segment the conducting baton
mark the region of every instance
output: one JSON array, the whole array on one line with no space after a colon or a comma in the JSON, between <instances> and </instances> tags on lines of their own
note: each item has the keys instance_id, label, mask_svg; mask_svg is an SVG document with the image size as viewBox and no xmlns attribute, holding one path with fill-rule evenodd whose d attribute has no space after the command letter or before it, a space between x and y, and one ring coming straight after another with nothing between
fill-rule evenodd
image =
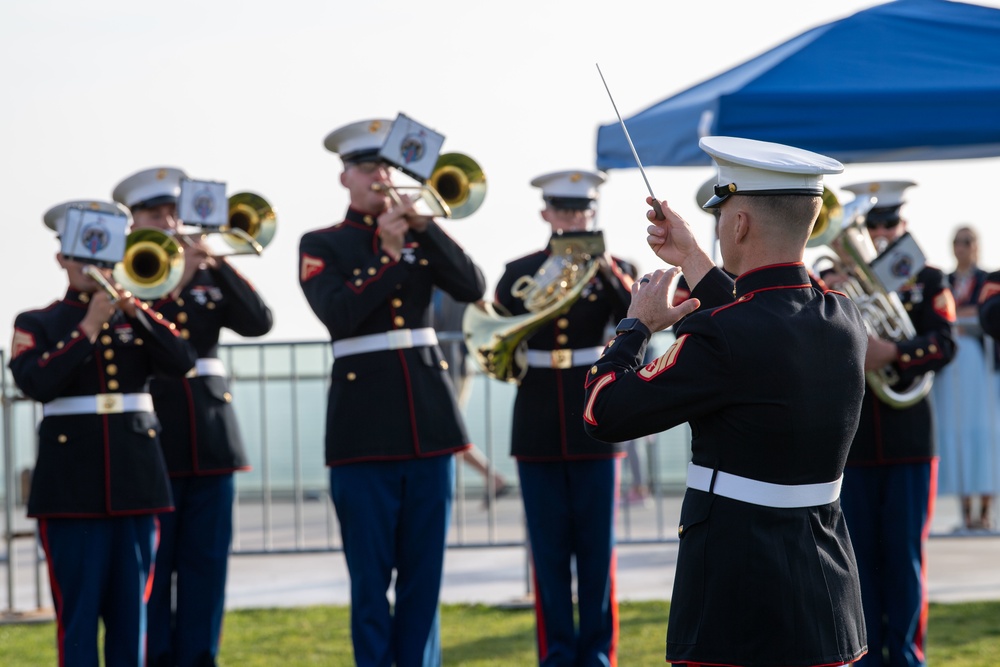
<instances>
[{"instance_id":1,"label":"conducting baton","mask_svg":"<svg viewBox=\"0 0 1000 667\"><path fill-rule=\"evenodd\" d=\"M664 220L665 218L662 212L659 201L654 195L647 177L638 155L619 111L618 110L607 84L600 69L599 64L595 63L597 69L617 115L623 131L636 163L640 171L650 196L653 200L652 205L657 220Z\"/></svg>"}]
</instances>

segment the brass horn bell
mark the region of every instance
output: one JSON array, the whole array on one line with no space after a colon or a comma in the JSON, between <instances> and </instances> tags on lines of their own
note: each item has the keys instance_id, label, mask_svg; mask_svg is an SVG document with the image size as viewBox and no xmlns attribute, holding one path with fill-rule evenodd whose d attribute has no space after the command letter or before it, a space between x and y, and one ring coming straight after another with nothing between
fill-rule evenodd
<instances>
[{"instance_id":1,"label":"brass horn bell","mask_svg":"<svg viewBox=\"0 0 1000 667\"><path fill-rule=\"evenodd\" d=\"M145 300L160 298L177 288L183 276L184 266L183 249L173 236L158 229L145 228L132 231L126 238L125 254L123 260L115 265L113 272L115 281L138 298Z\"/></svg>"},{"instance_id":2,"label":"brass horn bell","mask_svg":"<svg viewBox=\"0 0 1000 667\"><path fill-rule=\"evenodd\" d=\"M272 239L275 233L277 219L274 210L266 199L252 192L239 192L228 198L228 225L222 229L224 241L234 250L234 254L261 254L262 250Z\"/></svg>"},{"instance_id":3,"label":"brass horn bell","mask_svg":"<svg viewBox=\"0 0 1000 667\"><path fill-rule=\"evenodd\" d=\"M467 217L473 213L482 205L487 190L485 174L479 164L469 156L459 153L447 153L440 156L428 181L428 185L438 193L450 211L449 217L455 219Z\"/></svg>"}]
</instances>

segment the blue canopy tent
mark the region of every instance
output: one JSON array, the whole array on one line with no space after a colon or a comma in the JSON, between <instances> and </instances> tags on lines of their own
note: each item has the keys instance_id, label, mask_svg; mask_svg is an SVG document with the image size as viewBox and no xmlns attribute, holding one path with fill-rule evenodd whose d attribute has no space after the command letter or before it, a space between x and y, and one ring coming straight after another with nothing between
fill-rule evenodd
<instances>
[{"instance_id":1,"label":"blue canopy tent","mask_svg":"<svg viewBox=\"0 0 1000 667\"><path fill-rule=\"evenodd\" d=\"M726 72L660 102L624 120L643 165L694 166L711 164L710 158L697 147L700 135L727 135L783 143L825 154L844 162L883 162L1000 156L1000 10L944 0L899 0L878 6L806 32ZM635 167L634 159L618 122L600 126L597 139L597 167L603 169Z\"/></svg>"}]
</instances>

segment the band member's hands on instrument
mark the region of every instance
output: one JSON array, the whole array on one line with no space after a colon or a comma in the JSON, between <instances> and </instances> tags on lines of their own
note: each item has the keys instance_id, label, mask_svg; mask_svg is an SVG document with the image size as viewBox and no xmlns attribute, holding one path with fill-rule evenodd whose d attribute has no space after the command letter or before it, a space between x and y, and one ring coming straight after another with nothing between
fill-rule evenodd
<instances>
[{"instance_id":1,"label":"band member's hands on instrument","mask_svg":"<svg viewBox=\"0 0 1000 667\"><path fill-rule=\"evenodd\" d=\"M88 200L55 206L45 214L45 222L60 235L61 249L57 256L70 284L62 298L39 309L18 313L9 364L14 380L25 396L42 404L35 459L26 514L38 520L39 545L44 550L58 633L56 665L95 665L102 654L109 664L145 664L147 586L154 578L153 558L160 535L156 515L173 510L166 468L159 444L161 425L147 387L153 376L181 378L195 365L194 351L163 319L131 316L132 297L115 302L109 292L120 290L108 276L109 270L96 267L122 261L128 218L126 210L114 203ZM67 213L73 207L103 217L100 244L75 244L83 235ZM108 281L104 285L85 272L88 268ZM96 632L102 621L106 632Z\"/></svg>"},{"instance_id":2,"label":"band member's hands on instrument","mask_svg":"<svg viewBox=\"0 0 1000 667\"><path fill-rule=\"evenodd\" d=\"M156 412L162 423L159 448L167 465L176 511L159 516L160 541L155 564L156 575L148 592L149 665L216 664L225 606L225 590L235 496L235 473L251 468L241 438L226 367L217 352L222 329L247 338L265 335L272 327L272 315L258 290L225 259L210 250L216 228L198 225L180 226L178 207L184 183L191 182L180 168L160 167L141 171L126 178L114 190L114 198L133 212L133 233L144 244L148 264L158 264L163 281L153 293L143 290L143 310L153 308L197 355L195 366L182 378L154 377L149 384ZM228 198L228 225L259 239L267 204L262 198L241 193ZM173 250L183 251L182 259L175 256Z\"/></svg>"},{"instance_id":3,"label":"band member's hands on instrument","mask_svg":"<svg viewBox=\"0 0 1000 667\"><path fill-rule=\"evenodd\" d=\"M875 371L888 365L896 361L898 357L898 347L894 342L885 340L875 336L869 335L868 340L868 346L865 361L865 371Z\"/></svg>"},{"instance_id":4,"label":"band member's hands on instrument","mask_svg":"<svg viewBox=\"0 0 1000 667\"><path fill-rule=\"evenodd\" d=\"M715 266L714 262L699 246L687 222L668 206L665 199L659 202L664 217L663 221L658 219L654 210L647 211L647 218L651 223L647 229L647 242L655 254L668 264L681 267L689 287L693 289L705 274ZM655 202L652 197L646 197L647 204L651 205Z\"/></svg>"},{"instance_id":5,"label":"band member's hands on instrument","mask_svg":"<svg viewBox=\"0 0 1000 667\"><path fill-rule=\"evenodd\" d=\"M345 217L304 234L299 241L299 284L311 308L330 333L333 355L325 437L325 461L329 468L331 498L338 517L351 584L351 620L354 655L358 664L440 664L440 636L436 619L455 471L453 454L468 449L470 441L431 321L431 298L438 287L461 304L481 299L486 285L481 270L437 222L414 214L413 201L391 186L392 167L380 157L396 122L379 118L347 124L328 134L323 144L344 161L340 181L350 198ZM385 593L395 569L395 604L390 604Z\"/></svg>"},{"instance_id":6,"label":"band member's hands on instrument","mask_svg":"<svg viewBox=\"0 0 1000 667\"><path fill-rule=\"evenodd\" d=\"M511 452L517 461L536 584L536 617L540 664L555 662L594 665L616 665L617 616L615 612L614 524L618 461L625 447L598 442L585 432L581 414L585 379L589 368L598 358L607 339L608 327L627 313L634 268L593 245L579 255L563 253L561 243L574 238L585 243L604 236L593 227L604 173L575 170L540 175L530 184L541 189L544 206L540 216L552 230L548 245L509 262L497 285L495 301L515 318L546 311L542 294L566 306L534 321L521 335L525 359L512 413ZM575 603L570 573L574 556L577 564ZM518 287L526 281L537 286L523 291Z\"/></svg>"},{"instance_id":7,"label":"band member's hands on instrument","mask_svg":"<svg viewBox=\"0 0 1000 667\"><path fill-rule=\"evenodd\" d=\"M651 332L664 330L700 307L700 301L696 298L689 298L675 307L671 306L668 296L668 292L676 277L680 272L680 268L674 267L667 270L657 270L644 276L632 284L631 291L632 299L627 313L627 317L639 319Z\"/></svg>"}]
</instances>

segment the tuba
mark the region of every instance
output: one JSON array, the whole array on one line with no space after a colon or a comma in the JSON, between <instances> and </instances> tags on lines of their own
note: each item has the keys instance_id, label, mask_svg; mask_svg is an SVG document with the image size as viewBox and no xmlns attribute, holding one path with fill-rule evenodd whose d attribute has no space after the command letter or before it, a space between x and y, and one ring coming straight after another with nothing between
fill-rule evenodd
<instances>
[{"instance_id":1,"label":"tuba","mask_svg":"<svg viewBox=\"0 0 1000 667\"><path fill-rule=\"evenodd\" d=\"M512 295L523 300L528 313L512 316L499 313L497 304L482 302L472 304L465 310L462 326L465 343L469 353L486 374L500 380L517 384L527 371L526 354L526 340L537 330L569 310L599 269L598 260L605 248L602 232L568 232L553 237L550 246L550 256L534 275L520 277L512 287Z\"/></svg>"},{"instance_id":2,"label":"tuba","mask_svg":"<svg viewBox=\"0 0 1000 667\"><path fill-rule=\"evenodd\" d=\"M886 290L870 264L879 255L863 224L864 217L877 201L872 197L858 197L842 206L832 192L824 188L822 209L807 243L808 248L827 244L838 256L831 260L838 271L847 277L834 287L848 295L860 310L868 333L880 338L899 342L917 337L916 330L897 293ZM898 388L900 380L898 372L891 365L866 373L867 386L887 405L899 409L912 406L927 396L933 383L933 373L928 372L911 382L908 387Z\"/></svg>"},{"instance_id":3,"label":"tuba","mask_svg":"<svg viewBox=\"0 0 1000 667\"><path fill-rule=\"evenodd\" d=\"M173 235L154 228L141 228L133 231L127 235L124 258L114 266L113 275L116 282L137 297L144 300L159 298L174 290L182 280L184 268L183 250Z\"/></svg>"}]
</instances>

